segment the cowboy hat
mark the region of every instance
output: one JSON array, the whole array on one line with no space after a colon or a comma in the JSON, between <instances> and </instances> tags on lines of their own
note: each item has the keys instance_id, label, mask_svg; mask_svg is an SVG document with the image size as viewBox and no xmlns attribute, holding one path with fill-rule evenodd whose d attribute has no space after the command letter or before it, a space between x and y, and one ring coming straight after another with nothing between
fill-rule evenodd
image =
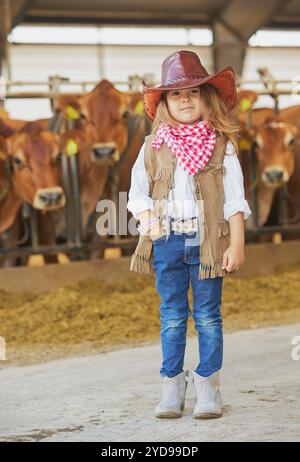
<instances>
[{"instance_id":1,"label":"cowboy hat","mask_svg":"<svg viewBox=\"0 0 300 462\"><path fill-rule=\"evenodd\" d=\"M199 56L194 52L186 50L181 50L173 53L166 57L162 63L161 84L157 86L147 86L144 80L142 82L143 88L144 104L145 112L151 120L154 120L159 101L163 92L167 90L189 88L201 85L205 83L209 83L218 89L221 96L225 101L228 108L230 109L236 104L237 94L235 80L235 75L233 69L229 66L218 72L210 75L201 63Z\"/></svg>"}]
</instances>

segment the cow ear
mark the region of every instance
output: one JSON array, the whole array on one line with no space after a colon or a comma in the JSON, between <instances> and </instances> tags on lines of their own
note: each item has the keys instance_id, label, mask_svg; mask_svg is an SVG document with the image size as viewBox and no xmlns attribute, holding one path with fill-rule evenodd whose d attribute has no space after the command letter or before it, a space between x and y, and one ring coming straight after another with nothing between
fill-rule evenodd
<instances>
[{"instance_id":1,"label":"cow ear","mask_svg":"<svg viewBox=\"0 0 300 462\"><path fill-rule=\"evenodd\" d=\"M141 93L137 92L130 94L129 104L129 108L131 112L135 115L138 115L143 114L144 108L143 101L143 97Z\"/></svg>"},{"instance_id":2,"label":"cow ear","mask_svg":"<svg viewBox=\"0 0 300 462\"><path fill-rule=\"evenodd\" d=\"M5 136L3 137L8 137L12 136L15 132L15 130L5 123L5 119L0 118L0 135Z\"/></svg>"},{"instance_id":3,"label":"cow ear","mask_svg":"<svg viewBox=\"0 0 300 462\"><path fill-rule=\"evenodd\" d=\"M88 120L89 118L89 112L87 104L87 100L82 99L81 101L81 105L80 116L85 119Z\"/></svg>"},{"instance_id":4,"label":"cow ear","mask_svg":"<svg viewBox=\"0 0 300 462\"><path fill-rule=\"evenodd\" d=\"M255 91L249 90L242 90L238 92L238 98L237 96L239 111L243 113L248 112L253 106L257 100L258 99L258 95Z\"/></svg>"}]
</instances>

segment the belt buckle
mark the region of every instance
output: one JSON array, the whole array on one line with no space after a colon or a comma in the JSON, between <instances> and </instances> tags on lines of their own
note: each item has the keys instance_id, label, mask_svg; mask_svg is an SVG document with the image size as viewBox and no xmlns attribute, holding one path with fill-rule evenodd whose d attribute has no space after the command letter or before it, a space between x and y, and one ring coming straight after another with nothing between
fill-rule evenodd
<instances>
[{"instance_id":1,"label":"belt buckle","mask_svg":"<svg viewBox=\"0 0 300 462\"><path fill-rule=\"evenodd\" d=\"M174 231L177 231L182 233L183 232L182 230L183 226L184 222L183 224L183 220L182 218L180 219L175 219L177 220L173 221L173 225L172 227Z\"/></svg>"},{"instance_id":2,"label":"belt buckle","mask_svg":"<svg viewBox=\"0 0 300 462\"><path fill-rule=\"evenodd\" d=\"M185 224L185 232L189 233L196 232L197 230L197 219L193 218L192 218L186 223Z\"/></svg>"},{"instance_id":3,"label":"belt buckle","mask_svg":"<svg viewBox=\"0 0 300 462\"><path fill-rule=\"evenodd\" d=\"M183 218L175 221L173 227L174 225L174 230L175 230L182 233L187 233L192 231L193 225L192 220Z\"/></svg>"},{"instance_id":4,"label":"belt buckle","mask_svg":"<svg viewBox=\"0 0 300 462\"><path fill-rule=\"evenodd\" d=\"M186 223L184 223L184 232L189 233L193 231L193 223L194 222L190 221Z\"/></svg>"},{"instance_id":5,"label":"belt buckle","mask_svg":"<svg viewBox=\"0 0 300 462\"><path fill-rule=\"evenodd\" d=\"M171 221L171 229L183 233L188 233L197 231L197 218L189 218L191 219L179 218L181 219L176 219L173 221ZM164 219L163 221L163 228L164 226Z\"/></svg>"}]
</instances>

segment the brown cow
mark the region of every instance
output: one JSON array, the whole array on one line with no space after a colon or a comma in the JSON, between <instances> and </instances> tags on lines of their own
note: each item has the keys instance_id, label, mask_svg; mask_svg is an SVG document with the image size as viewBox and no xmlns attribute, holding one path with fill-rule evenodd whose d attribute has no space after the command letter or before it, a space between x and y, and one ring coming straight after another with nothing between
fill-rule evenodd
<instances>
[{"instance_id":1,"label":"brown cow","mask_svg":"<svg viewBox=\"0 0 300 462\"><path fill-rule=\"evenodd\" d=\"M62 95L56 100L54 107L58 114L62 112L68 120L73 120L74 132L68 132L63 138L66 144L69 136L77 138L79 149L79 159L84 158L82 163L80 159L80 165L85 166L92 161L97 168L91 170L87 176L85 168L80 167L79 176L80 186L82 194L83 223L86 224L88 213L95 208L95 200L100 198L103 190L103 186L108 180L108 165L116 164L120 159L128 141L128 119L135 109L137 104L143 102L141 93L121 92L116 90L110 82L103 80L95 87L93 91L81 97L73 95ZM122 165L119 174L123 186L128 193L130 185L130 168L133 164L143 141L142 131L144 136L144 124L138 124L137 136L133 137L130 147L127 151L126 161ZM95 130L92 137L87 127L91 120L95 124ZM83 122L82 117L86 118L87 125ZM91 139L93 139L93 144L88 148ZM96 191L100 192L96 198Z\"/></svg>"},{"instance_id":2,"label":"brown cow","mask_svg":"<svg viewBox=\"0 0 300 462\"><path fill-rule=\"evenodd\" d=\"M295 155L295 165L294 172L288 184L289 205L288 203L290 217L293 217L293 222L300 224L300 105L296 105L294 106L288 107L281 110L281 117L285 122L292 123L297 126L298 130L296 142L297 149Z\"/></svg>"},{"instance_id":3,"label":"brown cow","mask_svg":"<svg viewBox=\"0 0 300 462\"><path fill-rule=\"evenodd\" d=\"M93 122L96 128L97 138L94 143L93 149L94 155L94 160L100 163L107 164L111 156L111 164L119 160L127 145L128 123L129 116L135 114L138 106L140 113L142 108L142 94L139 92L125 92L117 90L107 79L101 80L92 91L82 96L68 95L60 95L54 105L56 111L63 112L70 118L74 117L76 126L76 121L80 116L84 116L88 120Z\"/></svg>"},{"instance_id":4,"label":"brown cow","mask_svg":"<svg viewBox=\"0 0 300 462\"><path fill-rule=\"evenodd\" d=\"M255 127L244 132L248 137L254 148L255 184L250 184L249 162L248 153L242 151L240 154L242 167L244 176L245 190L246 197L249 202L250 208L253 207L250 195L250 187L256 186L258 210L258 225L261 226L266 223L269 215L276 190L289 182L294 173L295 167L295 158L297 150L297 143L296 141L298 132L297 127L291 124L284 122L279 118L274 116L266 119L262 125Z\"/></svg>"},{"instance_id":5,"label":"brown cow","mask_svg":"<svg viewBox=\"0 0 300 462\"><path fill-rule=\"evenodd\" d=\"M21 130L29 121L27 120L16 119L6 118L4 119L0 117L0 135L4 136L6 138L10 136L17 131ZM50 119L46 118L42 118L34 121L35 123L39 123L46 130Z\"/></svg>"},{"instance_id":6,"label":"brown cow","mask_svg":"<svg viewBox=\"0 0 300 462\"><path fill-rule=\"evenodd\" d=\"M60 150L65 155L78 154L78 168L81 214L81 218L83 230L85 230L89 216L95 209L97 202L102 195L107 180L109 165L99 165L94 162L93 150L93 146L97 137L97 133L94 125L91 121L78 120L77 124L77 128L68 130L60 136ZM57 232L61 235L65 235L65 218L63 217L57 225ZM70 144L73 151L72 153L68 152L70 149Z\"/></svg>"},{"instance_id":7,"label":"brown cow","mask_svg":"<svg viewBox=\"0 0 300 462\"><path fill-rule=\"evenodd\" d=\"M8 154L6 141L4 137L0 136L0 235L5 231L12 227L16 219L19 210L22 203L22 199L20 197L17 193L13 185L10 181L8 176L7 165L7 156Z\"/></svg>"},{"instance_id":8,"label":"brown cow","mask_svg":"<svg viewBox=\"0 0 300 462\"><path fill-rule=\"evenodd\" d=\"M8 151L8 158L12 172L11 177L17 193L23 200L31 204L34 208L45 211L53 210L65 206L65 197L63 189L59 186L58 167L58 163L60 155L57 136L45 130L37 122L29 122L20 130L7 139Z\"/></svg>"},{"instance_id":9,"label":"brown cow","mask_svg":"<svg viewBox=\"0 0 300 462\"><path fill-rule=\"evenodd\" d=\"M7 144L5 138L0 135L0 247L4 249L14 247L21 237L22 231L22 223L20 214L21 200L9 179L7 168ZM17 262L16 258L8 257L0 260L0 266L15 266Z\"/></svg>"},{"instance_id":10,"label":"brown cow","mask_svg":"<svg viewBox=\"0 0 300 462\"><path fill-rule=\"evenodd\" d=\"M114 199L111 195L109 188L108 179L110 164L103 165L94 161L94 152L93 147L97 133L92 122L82 121L77 123L77 128L69 130L62 134L60 139L61 153L67 153L70 146L77 151L78 155L80 200L81 212L82 229L86 232L86 228L90 214L95 211L97 203L101 198L105 198ZM141 122L137 127L136 131L131 144L126 153L126 158L124 164L120 164L120 169L118 173L119 180L118 191L128 192L130 185L130 174L132 166L135 161L144 137L144 126ZM59 212L55 214L61 216L57 223L57 230L60 236L66 235L64 216ZM87 237L84 231L83 238ZM128 213L126 207L124 212ZM118 163L113 167L118 167Z\"/></svg>"},{"instance_id":11,"label":"brown cow","mask_svg":"<svg viewBox=\"0 0 300 462\"><path fill-rule=\"evenodd\" d=\"M103 191L103 184L107 186L103 194L103 198L112 198L108 182L108 171L107 166L111 166L117 173L119 180L119 190L129 193L131 169L135 161L145 136L145 126L143 117L135 119L136 124L128 147L125 151L128 140L128 128L133 119L129 119L130 115L134 114L136 107L143 110L142 101L142 95L137 92L119 92L108 80L103 80L89 93L79 98L74 95L60 95L54 105L56 111L63 112L67 118L73 118L78 137L84 125L83 117L92 122L95 128L95 136L89 138L89 143L93 137L93 143L90 147L90 156L87 155L88 148L84 155L79 147L79 158L83 156L86 161L93 161L95 165L104 169L98 169L98 179L94 176L92 180L80 179L81 189L84 193L86 204L89 196L90 206L85 205L85 210L94 210L96 203L95 191L99 190L99 200ZM68 132L62 138L66 148L68 138L72 139L72 132ZM86 135L83 129L81 136L80 147ZM87 213L83 217L83 223L86 223ZM94 180L98 183L95 188L93 184ZM94 175L91 169L90 175ZM84 174L81 169L80 175Z\"/></svg>"},{"instance_id":12,"label":"brown cow","mask_svg":"<svg viewBox=\"0 0 300 462\"><path fill-rule=\"evenodd\" d=\"M58 141L58 136L43 129L38 122L27 122L22 129L16 132L6 140L7 151L6 158L8 177L10 183L11 193L2 204L2 212L7 219L2 222L7 224L0 229L4 231L8 226L12 224L21 206L22 202L27 202L35 209L43 213L61 208L65 205L65 195L63 190L59 183L59 163L60 155ZM54 244L54 237L53 230L48 226L44 226L39 233L39 242L41 245L46 244ZM45 219L39 214L37 214L38 226L41 226L39 222L45 223ZM10 205L6 207L8 201ZM48 261L53 261L52 258Z\"/></svg>"},{"instance_id":13,"label":"brown cow","mask_svg":"<svg viewBox=\"0 0 300 462\"><path fill-rule=\"evenodd\" d=\"M267 171L270 181L272 176L273 186L278 182L277 192L265 189L260 190L258 196L262 202L259 206L261 210L265 211L259 221L265 222L268 211L272 202L272 211L271 220L275 218L275 224L279 224L278 219L280 178L281 174L285 184L287 182L287 191L288 221L291 223L296 222L300 222L300 118L300 105L285 108L280 110L280 116L275 116L273 108L257 108L253 109L253 105L257 101L258 95L255 91L241 91L239 96L240 104L239 120L244 129L250 119L247 111L251 109L251 120L252 130L244 130L240 144L240 148L243 160L247 159L247 153L243 151L249 148L253 141L259 152L259 136L258 141L254 138L262 128L262 136L265 136L265 146L269 143L269 151L275 154L277 167L273 172ZM290 136L291 145L284 150L278 147L278 140L282 139L284 130L288 131L292 125L292 135L287 133L285 139L285 144ZM292 147L292 156L288 154L284 159L285 163L290 165L290 174L279 166L282 161L286 149L290 153ZM262 127L266 127L270 121L269 128L273 127L273 136L269 136ZM246 225L251 227L252 218ZM244 161L243 169L247 170ZM274 139L274 134L277 129L278 131ZM295 131L295 126L299 129ZM257 162L261 161L258 157Z\"/></svg>"}]
</instances>

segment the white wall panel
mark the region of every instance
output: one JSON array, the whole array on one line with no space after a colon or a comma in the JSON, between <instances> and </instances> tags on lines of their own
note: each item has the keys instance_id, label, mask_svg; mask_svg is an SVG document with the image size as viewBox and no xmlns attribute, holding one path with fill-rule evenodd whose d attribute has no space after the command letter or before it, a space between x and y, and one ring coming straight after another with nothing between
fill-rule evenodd
<instances>
[{"instance_id":1,"label":"white wall panel","mask_svg":"<svg viewBox=\"0 0 300 462\"><path fill-rule=\"evenodd\" d=\"M129 75L136 74L143 75L147 73L153 73L157 81L160 81L161 63L165 57L174 51L182 48L196 51L199 55L208 72L212 72L212 52L211 47L130 46L59 45L11 45L12 60L12 74L14 80L31 81L47 81L49 75L58 74L77 81L86 80L97 81L104 77L114 81L126 81ZM243 77L245 79L257 79L258 75L256 71L257 67L268 67L276 78L290 79L296 76L300 76L300 48L253 48L249 47L246 56ZM50 116L50 107L47 100L6 100L6 108L12 117L30 119ZM291 96L280 97L280 103L282 107L294 104L300 104L300 100L296 99ZM272 106L272 100L268 97L262 97L257 106ZM46 87L27 87L23 90L42 90ZM78 87L72 89L77 91Z\"/></svg>"}]
</instances>

